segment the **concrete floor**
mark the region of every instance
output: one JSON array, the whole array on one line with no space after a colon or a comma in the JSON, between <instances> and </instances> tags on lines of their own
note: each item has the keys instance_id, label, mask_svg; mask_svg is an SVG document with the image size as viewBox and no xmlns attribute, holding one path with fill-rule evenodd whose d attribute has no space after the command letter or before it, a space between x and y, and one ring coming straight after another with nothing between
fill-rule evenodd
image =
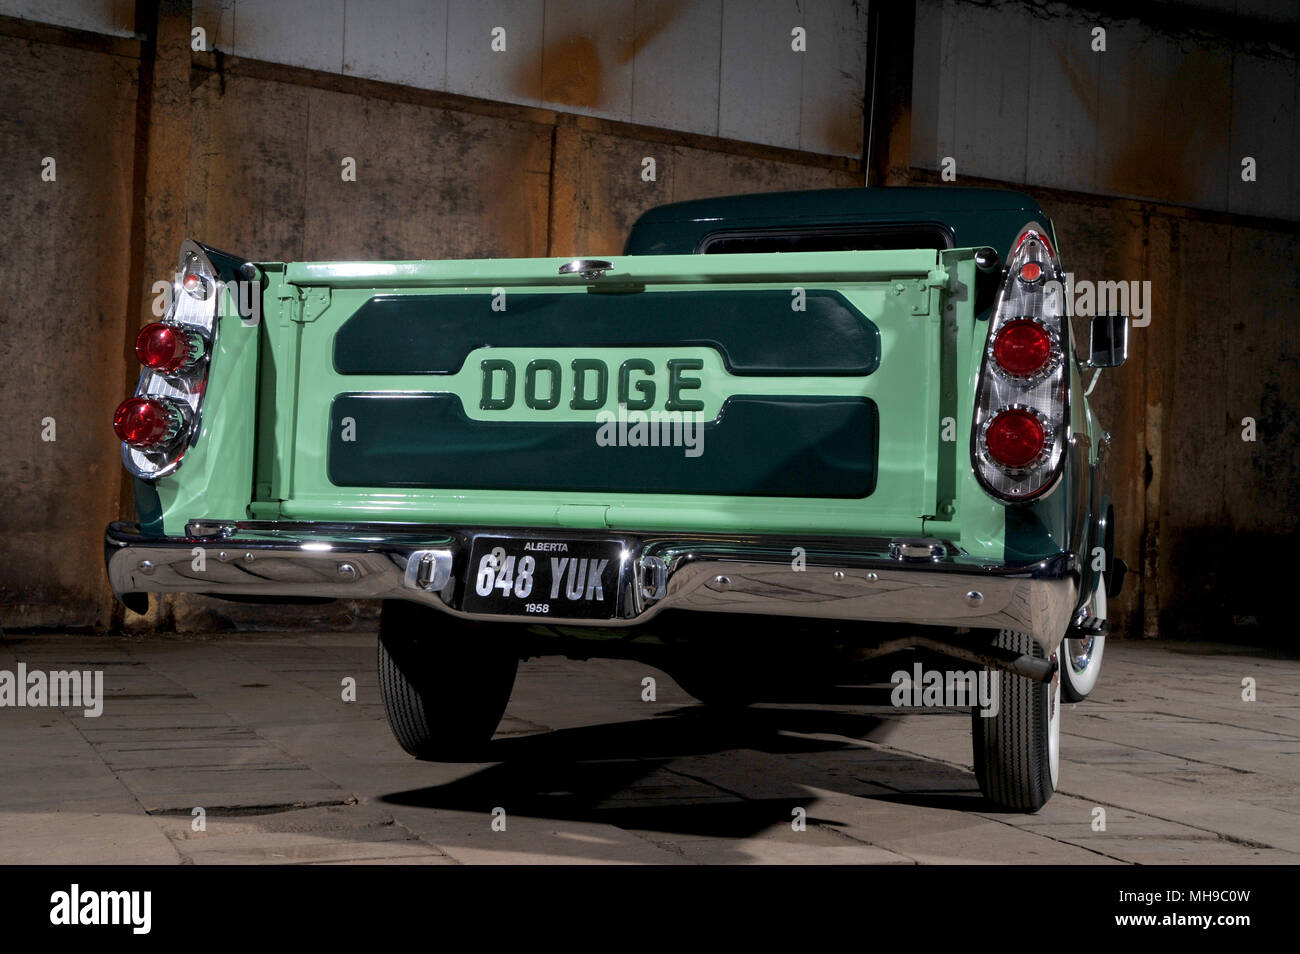
<instances>
[{"instance_id":1,"label":"concrete floor","mask_svg":"<svg viewBox=\"0 0 1300 954\"><path fill-rule=\"evenodd\" d=\"M145 863L838 862L882 864L965 862L1134 863L1300 863L1300 662L1242 648L1111 641L1094 701L1064 709L1061 790L1037 816L1006 815L984 807L970 770L969 715L948 709L901 714L889 707L887 690L870 690L867 705L758 707L735 719L709 715L661 673L635 662L545 659L524 664L488 764L433 764L411 761L392 740L379 701L372 633L141 638L10 636L0 647L0 669L103 669L106 701L102 717L86 719L79 710L0 708L0 862ZM657 702L641 702L641 679L658 678ZM342 702L341 681L356 678L357 702ZM1259 701L1241 701L1241 682L1255 679ZM206 812L206 831L193 831L192 809ZM505 831L491 827L495 808L505 809ZM790 825L800 807L806 812L806 831ZM1105 810L1105 831L1093 830L1098 807Z\"/></svg>"}]
</instances>

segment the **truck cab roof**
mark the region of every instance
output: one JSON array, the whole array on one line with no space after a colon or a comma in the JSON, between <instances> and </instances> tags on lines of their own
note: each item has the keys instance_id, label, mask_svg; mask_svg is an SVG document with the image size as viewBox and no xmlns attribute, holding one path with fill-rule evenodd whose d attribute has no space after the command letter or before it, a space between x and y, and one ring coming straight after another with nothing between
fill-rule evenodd
<instances>
[{"instance_id":1,"label":"truck cab roof","mask_svg":"<svg viewBox=\"0 0 1300 954\"><path fill-rule=\"evenodd\" d=\"M1051 227L1037 201L1023 193L1008 190L943 186L939 187L884 187L773 192L702 199L657 206L640 215L629 234L623 254L640 255L859 248L948 247L992 246L1005 258L1016 235L1032 219Z\"/></svg>"}]
</instances>

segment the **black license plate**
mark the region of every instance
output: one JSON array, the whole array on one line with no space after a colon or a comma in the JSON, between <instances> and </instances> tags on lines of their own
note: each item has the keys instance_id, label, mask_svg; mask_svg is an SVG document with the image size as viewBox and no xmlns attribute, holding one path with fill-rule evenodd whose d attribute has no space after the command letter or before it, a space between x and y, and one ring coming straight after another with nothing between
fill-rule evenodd
<instances>
[{"instance_id":1,"label":"black license plate","mask_svg":"<svg viewBox=\"0 0 1300 954\"><path fill-rule=\"evenodd\" d=\"M616 613L618 585L624 547L620 541L593 541L535 538L476 537L473 541L462 607L464 612L541 618L612 619Z\"/></svg>"}]
</instances>

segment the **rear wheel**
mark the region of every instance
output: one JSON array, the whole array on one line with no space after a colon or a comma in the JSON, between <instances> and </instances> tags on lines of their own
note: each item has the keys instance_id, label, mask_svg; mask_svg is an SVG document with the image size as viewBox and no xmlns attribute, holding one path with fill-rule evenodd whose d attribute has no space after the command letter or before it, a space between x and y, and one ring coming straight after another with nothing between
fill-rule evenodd
<instances>
[{"instance_id":1,"label":"rear wheel","mask_svg":"<svg viewBox=\"0 0 1300 954\"><path fill-rule=\"evenodd\" d=\"M975 774L981 791L986 798L1000 808L1011 811L1035 812L1048 801L1056 788L1059 772L1060 682L1058 674L1047 684L1009 673L997 672L997 713L984 716L979 708L972 708L972 733ZM998 647L1043 658L1042 648L1027 634L1002 630L995 641Z\"/></svg>"},{"instance_id":2,"label":"rear wheel","mask_svg":"<svg viewBox=\"0 0 1300 954\"><path fill-rule=\"evenodd\" d=\"M1105 643L1105 636L1101 634L1091 634L1079 639L1066 638L1059 651L1062 698L1067 702L1074 703L1084 701L1097 685ZM1098 581L1096 592L1092 598L1094 615L1099 619L1107 620L1107 577L1103 574Z\"/></svg>"},{"instance_id":3,"label":"rear wheel","mask_svg":"<svg viewBox=\"0 0 1300 954\"><path fill-rule=\"evenodd\" d=\"M512 632L503 624L477 624L457 619L420 605L401 601L384 601L378 641L378 664L381 695L392 732L405 752L423 760L454 761L473 759L492 737L506 708L514 683L519 658Z\"/></svg>"},{"instance_id":4,"label":"rear wheel","mask_svg":"<svg viewBox=\"0 0 1300 954\"><path fill-rule=\"evenodd\" d=\"M1060 671L1062 696L1064 701L1075 703L1085 700L1097 685L1106 636L1099 634L1094 634L1082 639L1065 639L1059 651L1061 663Z\"/></svg>"}]
</instances>

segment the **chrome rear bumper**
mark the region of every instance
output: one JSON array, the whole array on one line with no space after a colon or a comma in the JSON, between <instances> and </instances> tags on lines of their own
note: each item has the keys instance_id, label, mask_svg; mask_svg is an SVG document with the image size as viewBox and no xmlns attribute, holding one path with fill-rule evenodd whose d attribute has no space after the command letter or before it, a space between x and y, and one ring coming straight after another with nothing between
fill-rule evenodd
<instances>
[{"instance_id":1,"label":"chrome rear bumper","mask_svg":"<svg viewBox=\"0 0 1300 954\"><path fill-rule=\"evenodd\" d=\"M538 619L464 614L459 607L471 541L479 532L549 539L615 538L625 544L614 619L597 621L546 617L550 624L626 626L642 623L667 607L706 612L756 614L1027 631L1051 654L1064 636L1079 602L1079 559L1067 551L1026 566L990 565L943 541L829 538L781 539L765 536L687 535L497 528L450 528L384 524L357 525L267 522L207 523L191 522L185 538L145 538L136 524L112 523L106 531L106 568L115 595L133 609L141 608L141 593L189 592L225 597L276 597L411 600L461 617L529 623Z\"/></svg>"}]
</instances>

